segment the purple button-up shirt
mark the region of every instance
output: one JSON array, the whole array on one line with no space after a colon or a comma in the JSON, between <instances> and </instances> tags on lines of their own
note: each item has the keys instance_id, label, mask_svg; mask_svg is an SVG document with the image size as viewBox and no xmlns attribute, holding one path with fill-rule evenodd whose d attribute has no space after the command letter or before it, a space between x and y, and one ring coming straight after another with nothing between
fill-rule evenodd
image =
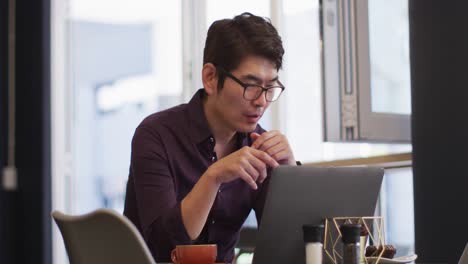
<instances>
[{"instance_id":1,"label":"purple button-up shirt","mask_svg":"<svg viewBox=\"0 0 468 264\"><path fill-rule=\"evenodd\" d=\"M187 244L217 244L218 250L217 261L226 262L232 262L234 254L233 250L238 240L240 228L253 207L255 211L259 223L266 192L266 182L254 191L249 185L240 179L221 185L204 227L199 237L194 242L190 238L183 224L181 214L181 202L210 165L217 161L217 157L214 151L215 139L209 128L203 109L204 90L200 89L193 97L190 102L149 116L137 127L132 142L132 147L130 171L126 194L124 214L134 223L143 236L156 261L161 262L170 262L170 252L176 245ZM244 133L237 133L237 148L248 146L252 143L248 134ZM265 131L258 125L254 132L261 133Z\"/></svg>"}]
</instances>

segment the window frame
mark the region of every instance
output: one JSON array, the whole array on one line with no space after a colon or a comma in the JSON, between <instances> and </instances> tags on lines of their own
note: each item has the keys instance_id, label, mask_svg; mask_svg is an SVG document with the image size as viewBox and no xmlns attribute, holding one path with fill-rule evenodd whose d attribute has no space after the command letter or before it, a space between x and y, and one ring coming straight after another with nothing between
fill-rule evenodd
<instances>
[{"instance_id":1,"label":"window frame","mask_svg":"<svg viewBox=\"0 0 468 264\"><path fill-rule=\"evenodd\" d=\"M371 103L371 80L369 34L368 1L353 1L330 0L321 2L322 68L322 74L324 122L324 140L336 142L348 141L393 143L406 143L411 142L411 115L372 112Z\"/></svg>"}]
</instances>

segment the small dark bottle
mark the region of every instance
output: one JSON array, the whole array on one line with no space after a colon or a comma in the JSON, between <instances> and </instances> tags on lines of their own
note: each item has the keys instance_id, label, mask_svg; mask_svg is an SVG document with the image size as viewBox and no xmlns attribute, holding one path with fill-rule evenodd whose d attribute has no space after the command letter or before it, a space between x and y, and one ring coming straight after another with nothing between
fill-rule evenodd
<instances>
[{"instance_id":1,"label":"small dark bottle","mask_svg":"<svg viewBox=\"0 0 468 264\"><path fill-rule=\"evenodd\" d=\"M342 235L343 247L343 264L360 264L360 237L361 225L357 224L343 224L340 229Z\"/></svg>"}]
</instances>

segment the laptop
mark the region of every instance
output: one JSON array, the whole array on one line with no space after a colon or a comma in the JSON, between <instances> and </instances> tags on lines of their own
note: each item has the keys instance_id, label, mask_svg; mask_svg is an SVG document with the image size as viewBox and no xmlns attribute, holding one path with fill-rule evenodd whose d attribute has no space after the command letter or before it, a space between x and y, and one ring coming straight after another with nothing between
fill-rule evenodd
<instances>
[{"instance_id":1,"label":"laptop","mask_svg":"<svg viewBox=\"0 0 468 264\"><path fill-rule=\"evenodd\" d=\"M253 259L253 264L290 263L305 263L305 248L302 228L303 224L316 224L323 223L324 218L343 216L373 216L384 173L383 169L372 167L330 167L282 166L273 170L269 185L261 222L258 233L256 246Z\"/></svg>"},{"instance_id":2,"label":"laptop","mask_svg":"<svg viewBox=\"0 0 468 264\"><path fill-rule=\"evenodd\" d=\"M459 264L468 264L468 243L467 243L458 263Z\"/></svg>"}]
</instances>

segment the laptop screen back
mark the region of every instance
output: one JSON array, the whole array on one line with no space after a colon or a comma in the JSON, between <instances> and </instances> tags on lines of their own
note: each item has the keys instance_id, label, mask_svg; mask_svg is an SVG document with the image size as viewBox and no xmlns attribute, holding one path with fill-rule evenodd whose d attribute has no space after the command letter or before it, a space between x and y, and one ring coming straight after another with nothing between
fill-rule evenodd
<instances>
[{"instance_id":1,"label":"laptop screen back","mask_svg":"<svg viewBox=\"0 0 468 264\"><path fill-rule=\"evenodd\" d=\"M270 263L305 263L305 249L303 240L302 225L307 224L320 224L326 218L342 216L373 216L384 173L383 169L367 167L344 167L320 168L301 166L281 166L273 171L270 182L258 235L253 262L257 264Z\"/></svg>"}]
</instances>

